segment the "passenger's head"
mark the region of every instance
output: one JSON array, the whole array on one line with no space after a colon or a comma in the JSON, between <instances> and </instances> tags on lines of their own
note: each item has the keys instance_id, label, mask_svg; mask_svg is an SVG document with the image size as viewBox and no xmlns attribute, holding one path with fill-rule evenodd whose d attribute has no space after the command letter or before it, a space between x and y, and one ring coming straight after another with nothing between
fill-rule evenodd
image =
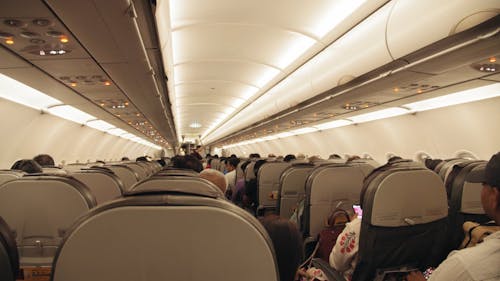
<instances>
[{"instance_id":1,"label":"passenger's head","mask_svg":"<svg viewBox=\"0 0 500 281\"><path fill-rule=\"evenodd\" d=\"M303 259L302 242L301 234L294 223L288 220L275 215L271 215L262 219L261 222L267 231L273 243L279 270L280 281L293 281L295 277L298 268Z\"/></svg>"},{"instance_id":2,"label":"passenger's head","mask_svg":"<svg viewBox=\"0 0 500 281\"><path fill-rule=\"evenodd\" d=\"M257 177L259 169L262 168L260 167L268 161L265 160L259 160L255 163L254 168L255 177Z\"/></svg>"},{"instance_id":3,"label":"passenger's head","mask_svg":"<svg viewBox=\"0 0 500 281\"><path fill-rule=\"evenodd\" d=\"M285 156L283 160L285 161L283 162L289 162L296 159L295 155L291 154L289 154Z\"/></svg>"},{"instance_id":4,"label":"passenger's head","mask_svg":"<svg viewBox=\"0 0 500 281\"><path fill-rule=\"evenodd\" d=\"M55 163L53 159L50 155L46 154L39 154L32 159L37 162L40 166L45 167L54 167L55 165Z\"/></svg>"},{"instance_id":5,"label":"passenger's head","mask_svg":"<svg viewBox=\"0 0 500 281\"><path fill-rule=\"evenodd\" d=\"M347 163L357 160L362 159L358 156L356 155L352 155L354 156L350 156L347 160L346 163Z\"/></svg>"},{"instance_id":6,"label":"passenger's head","mask_svg":"<svg viewBox=\"0 0 500 281\"><path fill-rule=\"evenodd\" d=\"M127 157L123 157L122 156L121 161L129 161L131 160Z\"/></svg>"},{"instance_id":7,"label":"passenger's head","mask_svg":"<svg viewBox=\"0 0 500 281\"><path fill-rule=\"evenodd\" d=\"M201 172L203 170L203 166L200 160L199 160L195 157L190 155L187 155L183 156L176 156L172 158L173 166L174 168L185 169L189 169L193 170L197 172Z\"/></svg>"},{"instance_id":8,"label":"passenger's head","mask_svg":"<svg viewBox=\"0 0 500 281\"><path fill-rule=\"evenodd\" d=\"M481 194L481 200L484 210L487 215L495 220L497 224L500 224L500 151L491 157L484 169L480 169L472 172L469 176L471 182L481 182L483 186Z\"/></svg>"},{"instance_id":9,"label":"passenger's head","mask_svg":"<svg viewBox=\"0 0 500 281\"><path fill-rule=\"evenodd\" d=\"M235 170L240 161L239 159L234 157L229 157L231 158L226 159L226 170L229 172Z\"/></svg>"},{"instance_id":10,"label":"passenger's head","mask_svg":"<svg viewBox=\"0 0 500 281\"><path fill-rule=\"evenodd\" d=\"M341 156L337 154L331 154L328 159L341 159Z\"/></svg>"},{"instance_id":11,"label":"passenger's head","mask_svg":"<svg viewBox=\"0 0 500 281\"><path fill-rule=\"evenodd\" d=\"M425 160L425 165L428 169L433 170L437 167L437 165L444 161L440 159L434 159L428 158L426 159Z\"/></svg>"},{"instance_id":12,"label":"passenger's head","mask_svg":"<svg viewBox=\"0 0 500 281\"><path fill-rule=\"evenodd\" d=\"M399 160L402 160L402 158L398 156L393 156L389 158L387 162L387 163L391 163L395 162Z\"/></svg>"},{"instance_id":13,"label":"passenger's head","mask_svg":"<svg viewBox=\"0 0 500 281\"><path fill-rule=\"evenodd\" d=\"M226 178L225 178L224 174L217 170L211 169L206 169L202 171L201 171L199 176L211 182L217 186L223 193L225 193L227 186Z\"/></svg>"},{"instance_id":14,"label":"passenger's head","mask_svg":"<svg viewBox=\"0 0 500 281\"><path fill-rule=\"evenodd\" d=\"M141 156L136 158L136 162L147 162L149 161L146 156Z\"/></svg>"},{"instance_id":15,"label":"passenger's head","mask_svg":"<svg viewBox=\"0 0 500 281\"><path fill-rule=\"evenodd\" d=\"M15 170L19 170L23 171L27 173L43 173L42 166L40 165L35 161L31 159L23 159L15 162L11 168L11 169Z\"/></svg>"}]
</instances>

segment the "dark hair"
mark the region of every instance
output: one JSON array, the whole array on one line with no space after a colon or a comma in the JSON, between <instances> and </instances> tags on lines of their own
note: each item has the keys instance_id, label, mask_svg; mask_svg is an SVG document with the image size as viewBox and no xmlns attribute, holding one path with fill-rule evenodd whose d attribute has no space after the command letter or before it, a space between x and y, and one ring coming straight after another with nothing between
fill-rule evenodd
<instances>
[{"instance_id":1,"label":"dark hair","mask_svg":"<svg viewBox=\"0 0 500 281\"><path fill-rule=\"evenodd\" d=\"M121 161L128 161L131 160L127 157L123 157L122 156Z\"/></svg>"},{"instance_id":2,"label":"dark hair","mask_svg":"<svg viewBox=\"0 0 500 281\"><path fill-rule=\"evenodd\" d=\"M402 160L402 158L398 156L393 156L389 158L387 162L387 163L391 163L396 161L398 160Z\"/></svg>"},{"instance_id":3,"label":"dark hair","mask_svg":"<svg viewBox=\"0 0 500 281\"><path fill-rule=\"evenodd\" d=\"M136 162L148 162L148 160L146 156L140 156L142 157L138 157L136 158Z\"/></svg>"},{"instance_id":4,"label":"dark hair","mask_svg":"<svg viewBox=\"0 0 500 281\"><path fill-rule=\"evenodd\" d=\"M32 159L37 162L40 166L45 167L51 167L55 166L55 163L53 159L50 155L46 154L39 154Z\"/></svg>"},{"instance_id":5,"label":"dark hair","mask_svg":"<svg viewBox=\"0 0 500 281\"><path fill-rule=\"evenodd\" d=\"M289 162L297 158L296 157L296 156L292 154L289 154L284 157L284 162Z\"/></svg>"},{"instance_id":6,"label":"dark hair","mask_svg":"<svg viewBox=\"0 0 500 281\"><path fill-rule=\"evenodd\" d=\"M263 164L267 163L267 161L265 160L260 160L256 161L256 162L254 166L254 172L256 177L257 177L259 169L260 169Z\"/></svg>"},{"instance_id":7,"label":"dark hair","mask_svg":"<svg viewBox=\"0 0 500 281\"><path fill-rule=\"evenodd\" d=\"M240 161L238 158L232 157L230 159L229 157L226 161L226 163L236 168Z\"/></svg>"},{"instance_id":8,"label":"dark hair","mask_svg":"<svg viewBox=\"0 0 500 281\"><path fill-rule=\"evenodd\" d=\"M337 154L331 154L329 157L329 159L341 159L341 156Z\"/></svg>"},{"instance_id":9,"label":"dark hair","mask_svg":"<svg viewBox=\"0 0 500 281\"><path fill-rule=\"evenodd\" d=\"M300 233L294 223L284 218L274 215L269 215L260 220L267 231L272 241L279 269L280 281L293 281L295 277L298 268L303 259L302 238Z\"/></svg>"},{"instance_id":10,"label":"dark hair","mask_svg":"<svg viewBox=\"0 0 500 281\"><path fill-rule=\"evenodd\" d=\"M432 159L428 158L426 159L425 160L425 165L428 169L433 170L437 167L437 165L444 161L445 160L437 159Z\"/></svg>"},{"instance_id":11,"label":"dark hair","mask_svg":"<svg viewBox=\"0 0 500 281\"><path fill-rule=\"evenodd\" d=\"M178 155L173 158L172 159L173 166L174 168L185 169L190 169L195 171L199 173L203 170L203 166L200 160L199 160L195 157L191 155L180 156Z\"/></svg>"},{"instance_id":12,"label":"dark hair","mask_svg":"<svg viewBox=\"0 0 500 281\"><path fill-rule=\"evenodd\" d=\"M230 158L236 158L238 157L234 154L232 154L231 153Z\"/></svg>"},{"instance_id":13,"label":"dark hair","mask_svg":"<svg viewBox=\"0 0 500 281\"><path fill-rule=\"evenodd\" d=\"M42 173L43 171L41 166L35 161L31 159L23 159L17 161L12 165L11 169L16 170L21 170L27 173Z\"/></svg>"}]
</instances>

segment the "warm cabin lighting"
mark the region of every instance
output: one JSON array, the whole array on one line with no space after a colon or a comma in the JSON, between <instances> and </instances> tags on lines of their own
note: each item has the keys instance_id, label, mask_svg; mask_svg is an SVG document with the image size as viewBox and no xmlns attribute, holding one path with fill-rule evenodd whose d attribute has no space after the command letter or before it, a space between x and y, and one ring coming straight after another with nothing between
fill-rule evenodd
<instances>
[{"instance_id":1,"label":"warm cabin lighting","mask_svg":"<svg viewBox=\"0 0 500 281\"><path fill-rule=\"evenodd\" d=\"M49 113L53 114L54 115L76 123L83 124L90 120L96 119L95 117L69 105L59 105L57 106L53 106L48 109Z\"/></svg>"},{"instance_id":2,"label":"warm cabin lighting","mask_svg":"<svg viewBox=\"0 0 500 281\"><path fill-rule=\"evenodd\" d=\"M495 63L496 61L496 57L491 57L489 60L490 63Z\"/></svg>"},{"instance_id":3,"label":"warm cabin lighting","mask_svg":"<svg viewBox=\"0 0 500 281\"><path fill-rule=\"evenodd\" d=\"M14 44L14 40L11 38L8 39L7 40L6 38L5 43L9 45L13 45Z\"/></svg>"},{"instance_id":4,"label":"warm cabin lighting","mask_svg":"<svg viewBox=\"0 0 500 281\"><path fill-rule=\"evenodd\" d=\"M110 86L111 84L111 82L107 81L105 82L104 83L105 86Z\"/></svg>"},{"instance_id":5,"label":"warm cabin lighting","mask_svg":"<svg viewBox=\"0 0 500 281\"><path fill-rule=\"evenodd\" d=\"M100 120L94 120L86 123L86 125L90 127L104 132L109 130L113 128L115 128L116 127L104 121Z\"/></svg>"},{"instance_id":6,"label":"warm cabin lighting","mask_svg":"<svg viewBox=\"0 0 500 281\"><path fill-rule=\"evenodd\" d=\"M329 122L323 123L316 125L312 126L320 130L324 130L336 128L349 125L353 123L352 122L348 120L335 120Z\"/></svg>"},{"instance_id":7,"label":"warm cabin lighting","mask_svg":"<svg viewBox=\"0 0 500 281\"><path fill-rule=\"evenodd\" d=\"M138 117L141 115L138 113L135 115Z\"/></svg>"},{"instance_id":8,"label":"warm cabin lighting","mask_svg":"<svg viewBox=\"0 0 500 281\"><path fill-rule=\"evenodd\" d=\"M399 88L398 87L394 87L396 88L393 88L393 90L395 93L399 92Z\"/></svg>"},{"instance_id":9,"label":"warm cabin lighting","mask_svg":"<svg viewBox=\"0 0 500 281\"><path fill-rule=\"evenodd\" d=\"M76 87L77 85L77 83L73 82L69 84L73 87Z\"/></svg>"},{"instance_id":10,"label":"warm cabin lighting","mask_svg":"<svg viewBox=\"0 0 500 281\"><path fill-rule=\"evenodd\" d=\"M62 102L43 93L20 82L7 76L0 74L0 97L11 101L20 104L39 110L52 106L62 104Z\"/></svg>"},{"instance_id":11,"label":"warm cabin lighting","mask_svg":"<svg viewBox=\"0 0 500 281\"><path fill-rule=\"evenodd\" d=\"M63 43L68 43L69 41L68 37L66 36L61 36L60 38L60 42Z\"/></svg>"},{"instance_id":12,"label":"warm cabin lighting","mask_svg":"<svg viewBox=\"0 0 500 281\"><path fill-rule=\"evenodd\" d=\"M420 89L418 89L417 92L419 94L421 94L423 91Z\"/></svg>"},{"instance_id":13,"label":"warm cabin lighting","mask_svg":"<svg viewBox=\"0 0 500 281\"><path fill-rule=\"evenodd\" d=\"M385 109L384 109L364 114L354 116L347 118L353 121L355 123L362 123L381 119L393 117L405 114L407 114L409 111L406 109L398 107L393 107Z\"/></svg>"},{"instance_id":14,"label":"warm cabin lighting","mask_svg":"<svg viewBox=\"0 0 500 281\"><path fill-rule=\"evenodd\" d=\"M403 107L409 108L413 112L429 110L453 105L476 101L500 96L500 83L494 83L494 84L467 90L447 95L441 96L412 103L403 105Z\"/></svg>"},{"instance_id":15,"label":"warm cabin lighting","mask_svg":"<svg viewBox=\"0 0 500 281\"><path fill-rule=\"evenodd\" d=\"M313 127L305 127L303 128L302 128L290 131L289 133L290 133L294 135L299 135L313 132L318 131L318 129Z\"/></svg>"}]
</instances>

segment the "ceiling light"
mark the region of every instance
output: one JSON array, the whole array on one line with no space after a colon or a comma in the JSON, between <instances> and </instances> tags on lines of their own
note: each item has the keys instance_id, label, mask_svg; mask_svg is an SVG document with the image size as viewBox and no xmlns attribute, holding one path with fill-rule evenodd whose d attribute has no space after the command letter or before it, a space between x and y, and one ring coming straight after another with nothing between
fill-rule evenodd
<instances>
[{"instance_id":1,"label":"ceiling light","mask_svg":"<svg viewBox=\"0 0 500 281\"><path fill-rule=\"evenodd\" d=\"M313 132L318 131L318 129L313 127L305 127L303 128L302 128L290 131L289 133L290 133L294 135L299 135Z\"/></svg>"},{"instance_id":2,"label":"ceiling light","mask_svg":"<svg viewBox=\"0 0 500 281\"><path fill-rule=\"evenodd\" d=\"M353 123L352 122L348 120L343 120L336 120L329 122L319 124L314 126L316 128L319 130L324 130L336 128L349 125Z\"/></svg>"},{"instance_id":3,"label":"ceiling light","mask_svg":"<svg viewBox=\"0 0 500 281\"><path fill-rule=\"evenodd\" d=\"M110 86L111 84L111 82L107 81L105 81L104 84L106 86Z\"/></svg>"},{"instance_id":4,"label":"ceiling light","mask_svg":"<svg viewBox=\"0 0 500 281\"><path fill-rule=\"evenodd\" d=\"M52 106L62 104L62 102L43 93L7 76L0 74L0 97L35 109L40 110Z\"/></svg>"},{"instance_id":5,"label":"ceiling light","mask_svg":"<svg viewBox=\"0 0 500 281\"><path fill-rule=\"evenodd\" d=\"M71 121L81 124L84 124L90 120L96 119L95 117L69 105L57 105L59 106L55 106L48 108L49 113L50 113L54 115L65 119Z\"/></svg>"},{"instance_id":6,"label":"ceiling light","mask_svg":"<svg viewBox=\"0 0 500 281\"><path fill-rule=\"evenodd\" d=\"M126 134L127 134L127 132L121 129L117 128L115 128L107 130L108 133L112 135L119 136Z\"/></svg>"},{"instance_id":7,"label":"ceiling light","mask_svg":"<svg viewBox=\"0 0 500 281\"><path fill-rule=\"evenodd\" d=\"M490 63L492 63L496 62L496 57L491 57L489 60Z\"/></svg>"},{"instance_id":8,"label":"ceiling light","mask_svg":"<svg viewBox=\"0 0 500 281\"><path fill-rule=\"evenodd\" d=\"M309 37L301 36L303 37L298 37L295 41L288 45L286 47L278 58L277 57L276 66L280 69L285 69L304 53L312 46L317 42Z\"/></svg>"},{"instance_id":9,"label":"ceiling light","mask_svg":"<svg viewBox=\"0 0 500 281\"><path fill-rule=\"evenodd\" d=\"M199 128L203 126L198 122L194 122L190 124L189 127L194 128Z\"/></svg>"},{"instance_id":10,"label":"ceiling light","mask_svg":"<svg viewBox=\"0 0 500 281\"><path fill-rule=\"evenodd\" d=\"M288 132L284 132L274 135L278 138L284 138L288 137L293 136L293 134Z\"/></svg>"},{"instance_id":11,"label":"ceiling light","mask_svg":"<svg viewBox=\"0 0 500 281\"><path fill-rule=\"evenodd\" d=\"M409 112L407 109L399 107L392 107L390 108L389 108L372 112L355 116L349 117L349 119L353 121L355 123L360 123L372 121L385 118L388 118L401 115L406 114Z\"/></svg>"},{"instance_id":12,"label":"ceiling light","mask_svg":"<svg viewBox=\"0 0 500 281\"><path fill-rule=\"evenodd\" d=\"M269 67L268 66L260 75L260 76L256 82L255 82L257 87L262 88L268 83L275 77L280 73L280 70L275 68Z\"/></svg>"},{"instance_id":13,"label":"ceiling light","mask_svg":"<svg viewBox=\"0 0 500 281\"><path fill-rule=\"evenodd\" d=\"M12 39L6 39L5 42L6 44L10 45L14 44L14 40Z\"/></svg>"},{"instance_id":14,"label":"ceiling light","mask_svg":"<svg viewBox=\"0 0 500 281\"><path fill-rule=\"evenodd\" d=\"M60 42L63 43L68 43L69 41L69 39L65 36L61 36L60 38Z\"/></svg>"},{"instance_id":15,"label":"ceiling light","mask_svg":"<svg viewBox=\"0 0 500 281\"><path fill-rule=\"evenodd\" d=\"M86 125L92 128L102 131L107 131L115 127L115 126L112 125L104 121L100 120L94 120L86 123Z\"/></svg>"},{"instance_id":16,"label":"ceiling light","mask_svg":"<svg viewBox=\"0 0 500 281\"><path fill-rule=\"evenodd\" d=\"M490 85L489 85L467 90L447 95L437 97L412 103L404 105L403 106L410 109L412 111L423 111L454 105L486 99L500 96L500 83L495 83Z\"/></svg>"},{"instance_id":17,"label":"ceiling light","mask_svg":"<svg viewBox=\"0 0 500 281\"><path fill-rule=\"evenodd\" d=\"M313 30L313 31L318 38L322 38L326 35L345 19L348 17L358 8L366 1L364 0L343 0L339 1L329 1L326 3L330 3L330 7L326 8L322 10L323 14L316 17L317 21Z\"/></svg>"}]
</instances>

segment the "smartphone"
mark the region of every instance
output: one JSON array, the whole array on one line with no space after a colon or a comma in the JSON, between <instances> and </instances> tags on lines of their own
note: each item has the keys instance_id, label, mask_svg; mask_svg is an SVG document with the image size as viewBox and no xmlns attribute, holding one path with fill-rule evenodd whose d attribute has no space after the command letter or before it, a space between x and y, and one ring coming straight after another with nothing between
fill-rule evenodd
<instances>
[{"instance_id":1,"label":"smartphone","mask_svg":"<svg viewBox=\"0 0 500 281\"><path fill-rule=\"evenodd\" d=\"M355 213L356 213L358 218L362 218L362 210L360 206L361 205L353 205L353 209Z\"/></svg>"}]
</instances>

